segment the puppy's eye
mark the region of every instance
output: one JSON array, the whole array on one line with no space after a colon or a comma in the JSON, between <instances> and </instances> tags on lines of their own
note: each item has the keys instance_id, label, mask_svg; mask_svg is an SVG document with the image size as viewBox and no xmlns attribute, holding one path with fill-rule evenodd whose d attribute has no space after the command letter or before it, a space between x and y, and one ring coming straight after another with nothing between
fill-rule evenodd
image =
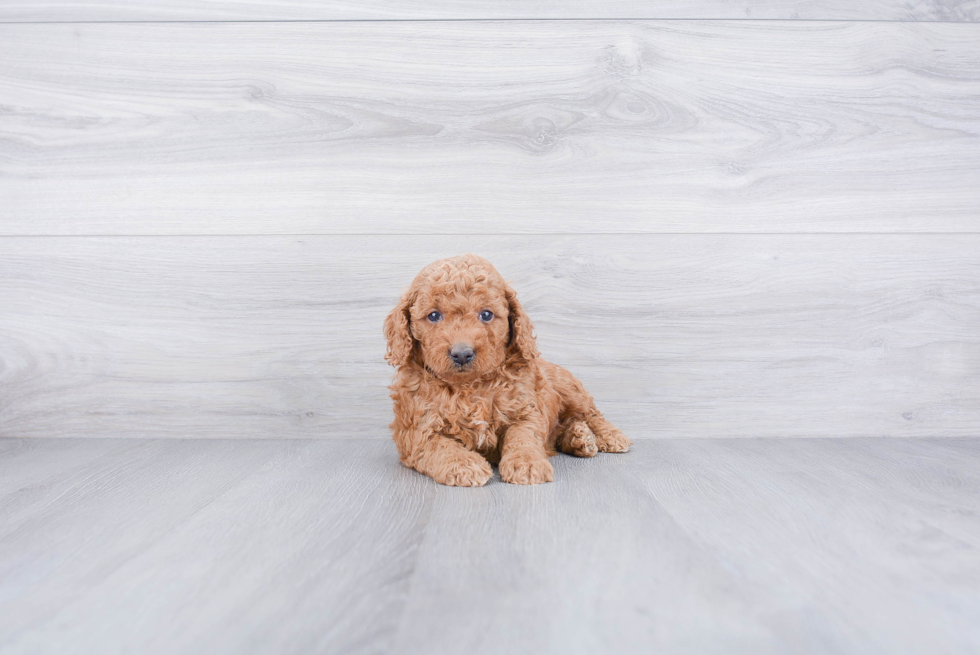
<instances>
[{"instance_id":1,"label":"puppy's eye","mask_svg":"<svg viewBox=\"0 0 980 655\"><path fill-rule=\"evenodd\" d=\"M440 321L442 317L441 313L437 311L432 311L427 317L429 321L434 323Z\"/></svg>"},{"instance_id":2,"label":"puppy's eye","mask_svg":"<svg viewBox=\"0 0 980 655\"><path fill-rule=\"evenodd\" d=\"M483 310L479 315L479 319L483 322L487 322L491 321L494 317L494 315L491 311L487 310Z\"/></svg>"}]
</instances>

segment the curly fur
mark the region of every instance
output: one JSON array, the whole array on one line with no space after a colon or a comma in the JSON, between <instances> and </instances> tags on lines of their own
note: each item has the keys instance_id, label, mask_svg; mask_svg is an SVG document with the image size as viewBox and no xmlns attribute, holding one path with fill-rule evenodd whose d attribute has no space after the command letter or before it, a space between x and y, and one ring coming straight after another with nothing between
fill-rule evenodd
<instances>
[{"instance_id":1,"label":"curly fur","mask_svg":"<svg viewBox=\"0 0 980 655\"><path fill-rule=\"evenodd\" d=\"M513 483L536 484L553 480L553 469L547 458L559 451L587 458L599 452L626 452L632 442L604 418L581 383L565 369L540 358L531 324L514 291L486 259L469 254L433 262L422 270L385 320L384 331L387 341L387 361L398 369L390 389L394 405L393 437L403 464L448 485L481 486L492 476L491 463L498 463L502 480ZM473 361L461 367L449 357L450 348L463 345L476 351ZM485 309L493 313L493 319L484 322L480 316ZM427 318L435 310L443 317L434 323Z\"/></svg>"}]
</instances>

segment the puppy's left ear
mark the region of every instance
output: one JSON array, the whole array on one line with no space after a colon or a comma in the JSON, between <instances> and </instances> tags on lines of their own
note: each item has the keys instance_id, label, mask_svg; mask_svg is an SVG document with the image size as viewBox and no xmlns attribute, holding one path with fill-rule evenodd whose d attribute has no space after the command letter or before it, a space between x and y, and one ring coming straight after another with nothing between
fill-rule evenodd
<instances>
[{"instance_id":1,"label":"puppy's left ear","mask_svg":"<svg viewBox=\"0 0 980 655\"><path fill-rule=\"evenodd\" d=\"M409 362L415 342L411 333L410 322L410 308L414 298L414 293L410 290L404 293L395 308L389 313L384 322L384 332L387 342L387 351L385 358L391 366L399 367L405 365Z\"/></svg>"},{"instance_id":2,"label":"puppy's left ear","mask_svg":"<svg viewBox=\"0 0 980 655\"><path fill-rule=\"evenodd\" d=\"M510 349L518 352L527 361L533 360L539 356L539 352L536 346L536 341L533 331L533 327L522 307L513 288L508 284L505 288L505 296L508 303L510 336L508 345Z\"/></svg>"}]
</instances>

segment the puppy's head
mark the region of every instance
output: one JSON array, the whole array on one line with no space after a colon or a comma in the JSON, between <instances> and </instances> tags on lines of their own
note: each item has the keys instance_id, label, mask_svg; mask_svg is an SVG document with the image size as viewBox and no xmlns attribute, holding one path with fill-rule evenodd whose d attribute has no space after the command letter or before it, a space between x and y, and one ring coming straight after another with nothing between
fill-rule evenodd
<instances>
[{"instance_id":1,"label":"puppy's head","mask_svg":"<svg viewBox=\"0 0 980 655\"><path fill-rule=\"evenodd\" d=\"M499 368L514 358L530 360L538 356L532 327L513 290L487 260L471 254L435 261L423 269L386 319L384 329L388 345L386 360L395 367L413 362L450 383L476 379Z\"/></svg>"}]
</instances>

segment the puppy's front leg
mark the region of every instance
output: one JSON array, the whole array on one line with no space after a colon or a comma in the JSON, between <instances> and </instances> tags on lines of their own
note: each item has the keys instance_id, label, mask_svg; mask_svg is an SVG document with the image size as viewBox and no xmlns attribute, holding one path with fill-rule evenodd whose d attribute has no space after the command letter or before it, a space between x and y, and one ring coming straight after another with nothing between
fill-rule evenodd
<instances>
[{"instance_id":1,"label":"puppy's front leg","mask_svg":"<svg viewBox=\"0 0 980 655\"><path fill-rule=\"evenodd\" d=\"M504 438L499 466L501 477L504 481L517 484L537 484L553 481L553 468L549 461L545 446L547 435L546 426L542 417L534 417L514 424L507 431Z\"/></svg>"},{"instance_id":2,"label":"puppy's front leg","mask_svg":"<svg viewBox=\"0 0 980 655\"><path fill-rule=\"evenodd\" d=\"M431 435L424 445L414 468L442 484L453 486L483 486L492 476L492 467L486 459L477 453L466 449L459 441L439 435Z\"/></svg>"}]
</instances>

